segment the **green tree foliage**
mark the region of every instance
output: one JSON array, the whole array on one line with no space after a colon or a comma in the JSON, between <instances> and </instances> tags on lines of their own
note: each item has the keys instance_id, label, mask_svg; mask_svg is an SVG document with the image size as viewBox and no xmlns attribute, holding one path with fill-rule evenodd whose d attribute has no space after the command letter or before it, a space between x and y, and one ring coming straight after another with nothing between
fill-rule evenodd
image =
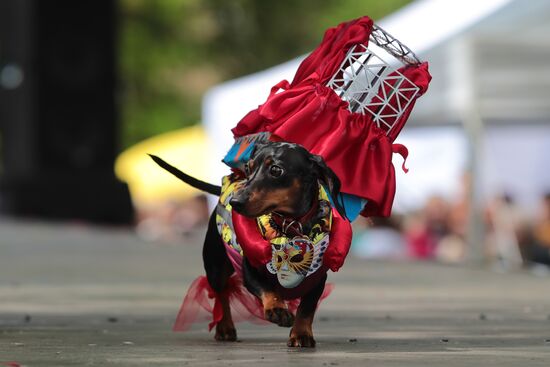
<instances>
[{"instance_id":1,"label":"green tree foliage","mask_svg":"<svg viewBox=\"0 0 550 367\"><path fill-rule=\"evenodd\" d=\"M152 135L197 123L200 118L200 102L205 91L217 83L264 69L306 53L314 48L320 41L325 29L344 21L366 15L376 20L411 1L409 0L216 0L120 0L120 46L119 57L122 115L122 144L126 147Z\"/></svg>"}]
</instances>

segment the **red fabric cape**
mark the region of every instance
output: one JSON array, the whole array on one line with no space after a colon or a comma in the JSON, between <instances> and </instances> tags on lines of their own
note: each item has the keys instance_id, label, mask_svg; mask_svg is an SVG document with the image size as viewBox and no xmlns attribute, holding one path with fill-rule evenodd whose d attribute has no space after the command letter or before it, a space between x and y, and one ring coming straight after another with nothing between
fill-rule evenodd
<instances>
[{"instance_id":1,"label":"red fabric cape","mask_svg":"<svg viewBox=\"0 0 550 367\"><path fill-rule=\"evenodd\" d=\"M402 146L393 146L393 141L405 123L414 105L414 100L397 122L390 135L375 125L372 116L349 112L347 104L331 89L325 85L338 69L350 47L357 44L367 44L373 23L368 17L362 17L330 29L326 32L322 42L300 65L292 83L283 81L274 86L266 102L246 115L232 131L236 137L267 131L287 141L301 144L313 154L321 155L327 164L338 176L342 183L342 192L358 196L369 200L361 215L367 216L386 216L390 215L395 191L395 174L391 159L393 151L406 152ZM404 67L398 70L421 89L418 97L425 92L431 79L426 62L418 65Z\"/></svg>"}]
</instances>

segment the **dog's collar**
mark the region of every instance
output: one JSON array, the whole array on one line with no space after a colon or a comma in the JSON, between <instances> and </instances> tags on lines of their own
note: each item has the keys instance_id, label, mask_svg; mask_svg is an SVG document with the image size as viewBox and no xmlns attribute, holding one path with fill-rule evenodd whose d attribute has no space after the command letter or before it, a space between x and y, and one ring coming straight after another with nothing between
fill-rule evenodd
<instances>
[{"instance_id":1,"label":"dog's collar","mask_svg":"<svg viewBox=\"0 0 550 367\"><path fill-rule=\"evenodd\" d=\"M277 228L277 231L289 237L303 236L303 229L302 222L297 219L293 219L276 212L269 213L269 215L273 225Z\"/></svg>"},{"instance_id":2,"label":"dog's collar","mask_svg":"<svg viewBox=\"0 0 550 367\"><path fill-rule=\"evenodd\" d=\"M297 218L289 217L277 212L271 212L271 219L279 229L283 233L291 237L304 235L303 226L309 222L312 218L318 214L319 206L319 201L316 194L316 197L311 206L309 210L303 215Z\"/></svg>"},{"instance_id":3,"label":"dog's collar","mask_svg":"<svg viewBox=\"0 0 550 367\"><path fill-rule=\"evenodd\" d=\"M277 212L273 212L257 217L256 220L261 233L264 238L268 240L278 237L294 238L295 237L315 237L320 229L327 232L330 232L332 217L332 208L330 207L328 194L320 183L316 197L309 210L302 216L298 218L289 217Z\"/></svg>"}]
</instances>

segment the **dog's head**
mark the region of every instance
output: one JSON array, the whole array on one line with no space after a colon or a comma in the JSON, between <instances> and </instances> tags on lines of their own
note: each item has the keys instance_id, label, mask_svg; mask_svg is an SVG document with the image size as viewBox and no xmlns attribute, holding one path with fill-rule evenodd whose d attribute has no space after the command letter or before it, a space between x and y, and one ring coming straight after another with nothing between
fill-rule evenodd
<instances>
[{"instance_id":1,"label":"dog's head","mask_svg":"<svg viewBox=\"0 0 550 367\"><path fill-rule=\"evenodd\" d=\"M313 201L317 199L319 180L323 183L328 190L339 212L344 215L343 209L338 202L338 196L340 188L340 181L334 173L325 163L321 157L310 153L300 145L283 142L270 142L258 146L253 155L246 165L246 180L235 192L230 202L234 210L243 215L251 217L256 217L274 211L290 217L298 218L304 215L311 208Z\"/></svg>"}]
</instances>

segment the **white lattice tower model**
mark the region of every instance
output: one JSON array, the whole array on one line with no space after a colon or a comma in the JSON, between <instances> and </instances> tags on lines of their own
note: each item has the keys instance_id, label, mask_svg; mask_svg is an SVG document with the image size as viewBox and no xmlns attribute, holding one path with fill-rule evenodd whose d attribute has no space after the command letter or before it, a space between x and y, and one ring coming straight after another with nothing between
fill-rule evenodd
<instances>
[{"instance_id":1,"label":"white lattice tower model","mask_svg":"<svg viewBox=\"0 0 550 367\"><path fill-rule=\"evenodd\" d=\"M349 102L349 111L365 114L370 114L377 125L389 134L399 119L419 92L419 88L395 68L381 58L363 44L358 44L351 48L337 71L328 83L327 86L333 89L343 100ZM411 50L375 24L369 40L404 65L415 65L421 62Z\"/></svg>"}]
</instances>

